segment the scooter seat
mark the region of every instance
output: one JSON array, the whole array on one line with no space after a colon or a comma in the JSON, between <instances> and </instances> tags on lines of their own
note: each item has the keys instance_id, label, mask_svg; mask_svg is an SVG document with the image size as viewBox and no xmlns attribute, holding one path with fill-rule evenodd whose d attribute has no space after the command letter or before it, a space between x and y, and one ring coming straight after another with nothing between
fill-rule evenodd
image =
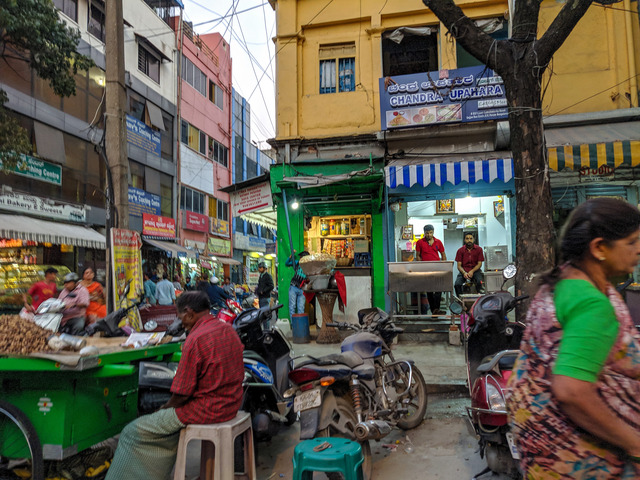
<instances>
[{"instance_id":1,"label":"scooter seat","mask_svg":"<svg viewBox=\"0 0 640 480\"><path fill-rule=\"evenodd\" d=\"M331 354L317 358L309 356L307 359L296 365L296 368L312 365L324 366L331 365L345 365L353 369L354 368L363 364L364 360L354 352L350 351L345 351L347 352Z\"/></svg>"},{"instance_id":2,"label":"scooter seat","mask_svg":"<svg viewBox=\"0 0 640 480\"><path fill-rule=\"evenodd\" d=\"M516 360L518 356L518 351L513 353L508 353L501 356L500 358L496 359L497 354L488 356L483 359L481 364L476 369L478 373L485 373L495 369L496 363L501 370L512 370Z\"/></svg>"}]
</instances>

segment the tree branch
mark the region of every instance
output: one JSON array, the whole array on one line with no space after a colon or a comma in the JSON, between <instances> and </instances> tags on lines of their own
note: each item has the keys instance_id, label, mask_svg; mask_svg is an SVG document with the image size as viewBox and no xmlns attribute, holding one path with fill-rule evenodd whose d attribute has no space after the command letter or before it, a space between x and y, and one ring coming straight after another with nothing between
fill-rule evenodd
<instances>
[{"instance_id":1,"label":"tree branch","mask_svg":"<svg viewBox=\"0 0 640 480\"><path fill-rule=\"evenodd\" d=\"M534 51L537 56L537 64L540 66L546 66L550 61L554 54L564 42L591 5L594 0L568 0L565 4L542 37L536 43L534 47Z\"/></svg>"},{"instance_id":2,"label":"tree branch","mask_svg":"<svg viewBox=\"0 0 640 480\"><path fill-rule=\"evenodd\" d=\"M510 57L504 41L497 41L479 29L472 20L465 15L461 9L450 0L423 0L423 2L440 20L454 37L471 55L502 75L510 68L509 63L503 61L505 55Z\"/></svg>"}]
</instances>

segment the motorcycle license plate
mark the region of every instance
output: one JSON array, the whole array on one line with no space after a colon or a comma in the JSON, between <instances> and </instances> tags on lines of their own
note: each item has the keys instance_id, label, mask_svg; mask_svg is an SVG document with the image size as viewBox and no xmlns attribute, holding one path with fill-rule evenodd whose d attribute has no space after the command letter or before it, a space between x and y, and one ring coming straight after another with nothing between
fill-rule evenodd
<instances>
[{"instance_id":1,"label":"motorcycle license plate","mask_svg":"<svg viewBox=\"0 0 640 480\"><path fill-rule=\"evenodd\" d=\"M315 389L302 393L296 396L294 400L294 411L298 412L306 410L317 407L321 405L321 401L320 388L315 388Z\"/></svg>"},{"instance_id":2,"label":"motorcycle license plate","mask_svg":"<svg viewBox=\"0 0 640 480\"><path fill-rule=\"evenodd\" d=\"M521 458L517 450L513 436L513 434L509 432L510 433L506 433L506 437L513 460L514 459L519 459Z\"/></svg>"}]
</instances>

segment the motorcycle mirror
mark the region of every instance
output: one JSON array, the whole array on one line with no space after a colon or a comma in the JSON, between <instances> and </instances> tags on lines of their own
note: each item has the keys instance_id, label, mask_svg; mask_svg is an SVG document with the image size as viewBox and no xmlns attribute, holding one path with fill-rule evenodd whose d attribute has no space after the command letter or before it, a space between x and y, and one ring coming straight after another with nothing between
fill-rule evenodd
<instances>
[{"instance_id":1,"label":"motorcycle mirror","mask_svg":"<svg viewBox=\"0 0 640 480\"><path fill-rule=\"evenodd\" d=\"M456 302L452 302L449 306L449 310L450 310L452 314L458 315L462 313L463 309L462 305Z\"/></svg>"},{"instance_id":2,"label":"motorcycle mirror","mask_svg":"<svg viewBox=\"0 0 640 480\"><path fill-rule=\"evenodd\" d=\"M515 277L517 270L515 264L508 264L503 270L503 276L505 280L507 280Z\"/></svg>"}]
</instances>

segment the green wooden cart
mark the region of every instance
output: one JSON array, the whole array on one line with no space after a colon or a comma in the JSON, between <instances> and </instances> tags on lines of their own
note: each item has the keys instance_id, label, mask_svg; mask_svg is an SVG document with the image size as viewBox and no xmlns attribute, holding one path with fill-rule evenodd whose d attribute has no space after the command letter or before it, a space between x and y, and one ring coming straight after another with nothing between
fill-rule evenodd
<instances>
[{"instance_id":1,"label":"green wooden cart","mask_svg":"<svg viewBox=\"0 0 640 480\"><path fill-rule=\"evenodd\" d=\"M62 460L111 437L119 433L123 427L137 416L138 390L138 366L141 361L179 361L181 343L169 343L162 345L76 358L77 364L71 365L44 358L20 357L0 357L0 469L9 462L16 459L31 459L32 480L42 480L44 476L44 460Z\"/></svg>"}]
</instances>

